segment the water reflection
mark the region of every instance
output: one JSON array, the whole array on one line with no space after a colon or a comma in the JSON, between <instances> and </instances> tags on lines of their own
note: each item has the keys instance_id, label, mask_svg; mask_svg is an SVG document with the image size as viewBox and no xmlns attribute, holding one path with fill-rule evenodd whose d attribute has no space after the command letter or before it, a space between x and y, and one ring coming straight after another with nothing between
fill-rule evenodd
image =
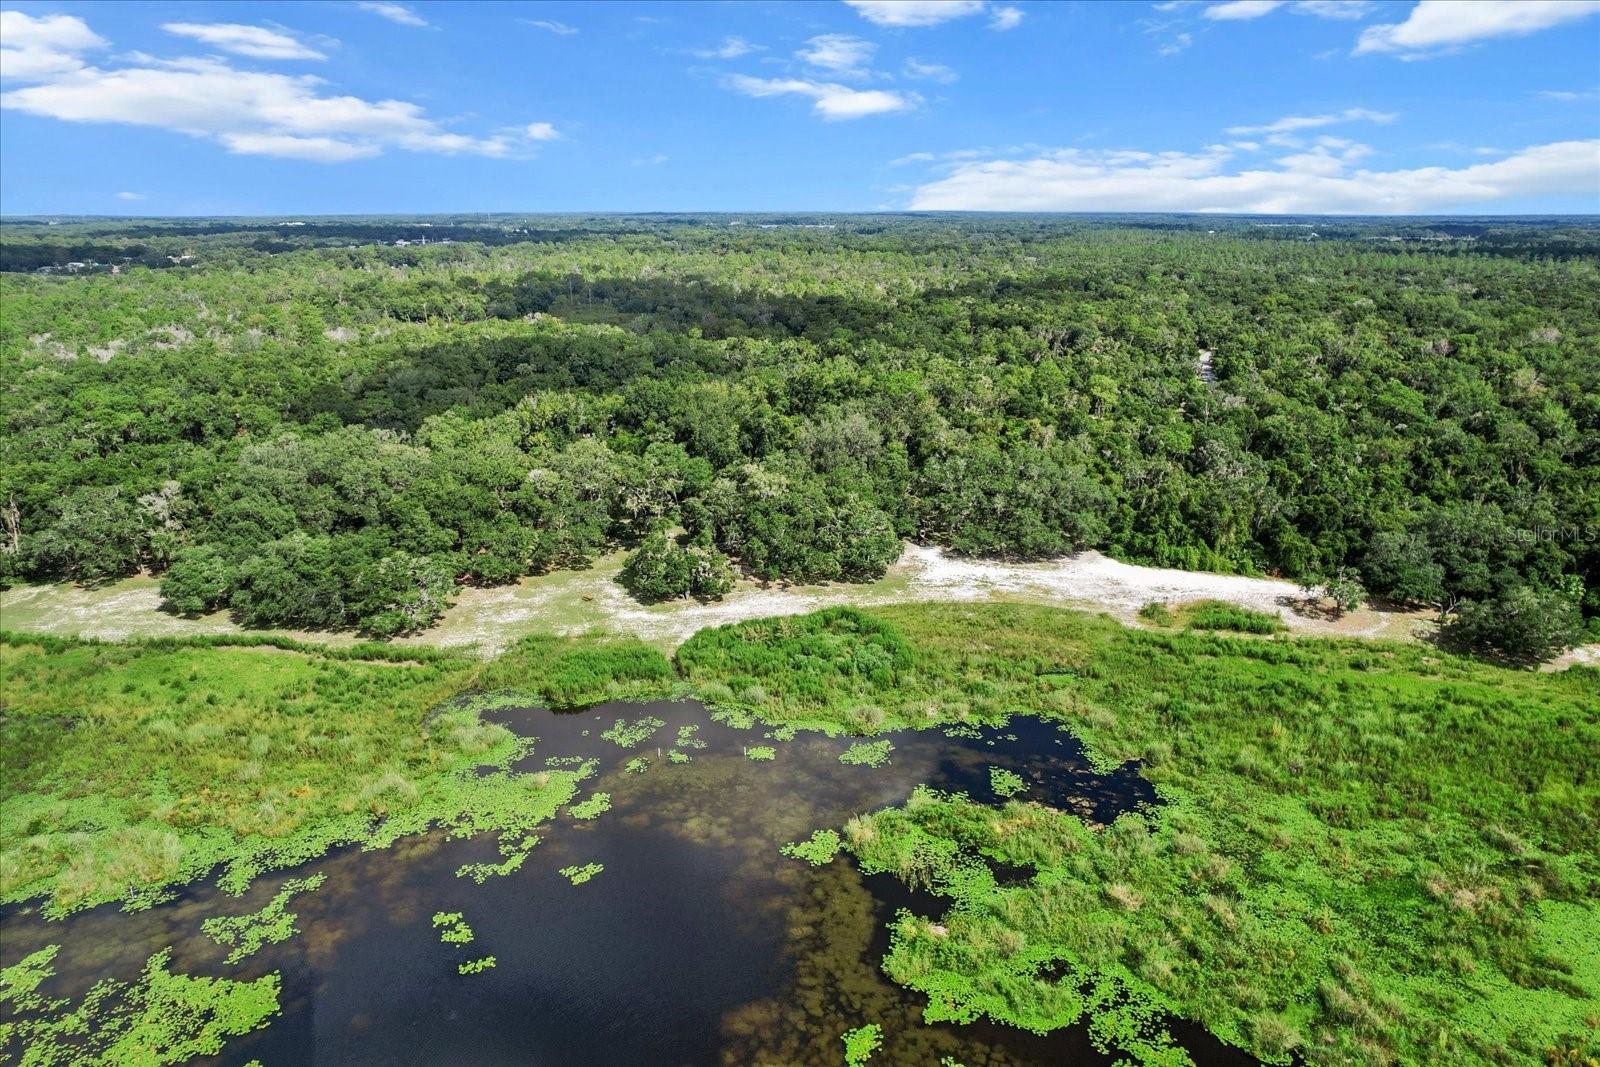
<instances>
[{"instance_id":1,"label":"water reflection","mask_svg":"<svg viewBox=\"0 0 1600 1067\"><path fill-rule=\"evenodd\" d=\"M902 801L922 782L993 802L989 768L1005 767L1027 783L1020 796L1104 822L1155 797L1133 766L1097 774L1070 736L1035 718L954 738L935 730L893 733L891 762L877 769L838 762L851 741L807 734L786 742L712 721L698 703L604 706L573 714L507 708L494 716L537 742L517 770L539 770L565 758L595 759L599 770L578 793L609 792L613 807L593 822L558 816L519 872L478 883L455 875L462 864L499 861L493 839L453 840L431 833L374 853L344 848L291 872L264 877L241 899L198 884L149 912L127 915L106 906L46 925L26 907L7 910L0 960L7 964L48 943L64 945L48 993L78 997L100 976L133 977L151 953L171 945L174 971L249 979L276 970L283 975L282 1015L266 1029L231 1042L220 1063L635 1064L838 1064L841 1032L871 1021L883 1024L886 1042L873 1063L937 1063L946 1055L966 1064L1104 1063L1079 1029L1040 1038L997 1025L924 1026L920 998L887 981L879 967L895 907L936 915L942 903L886 877L866 878L844 860L817 869L779 855L779 846L859 813ZM229 968L221 948L199 932L204 917L255 911L289 878L326 873L323 888L293 899L301 935ZM476 935L468 950L441 943L428 918L437 911L461 911ZM645 715L664 725L635 749L623 750L600 735L621 718L636 722ZM1202 1034L1186 1034L1197 1059L1210 1064L1241 1060ZM667 755L687 725L705 745L675 764ZM558 871L592 862L604 865L595 879L575 887ZM478 975L457 974L458 961L493 954L499 966ZM747 759L753 745L774 745L772 762ZM650 761L642 773L627 766L638 755Z\"/></svg>"}]
</instances>

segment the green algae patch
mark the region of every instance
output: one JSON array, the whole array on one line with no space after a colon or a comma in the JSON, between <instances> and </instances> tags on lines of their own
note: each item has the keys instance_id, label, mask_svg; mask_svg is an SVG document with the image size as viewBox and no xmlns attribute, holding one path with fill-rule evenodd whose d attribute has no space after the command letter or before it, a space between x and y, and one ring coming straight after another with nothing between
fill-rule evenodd
<instances>
[{"instance_id":1,"label":"green algae patch","mask_svg":"<svg viewBox=\"0 0 1600 1067\"><path fill-rule=\"evenodd\" d=\"M1028 787L1025 781L1020 775L1004 768L991 766L989 770L989 777L991 789L1000 798L1010 798L1023 791Z\"/></svg>"},{"instance_id":2,"label":"green algae patch","mask_svg":"<svg viewBox=\"0 0 1600 1067\"><path fill-rule=\"evenodd\" d=\"M776 756L776 749L772 746L750 746L745 751L746 759L753 761L773 761Z\"/></svg>"},{"instance_id":3,"label":"green algae patch","mask_svg":"<svg viewBox=\"0 0 1600 1067\"><path fill-rule=\"evenodd\" d=\"M475 934L460 912L440 912L433 915L431 921L432 926L438 930L441 943L452 944L468 944L474 940Z\"/></svg>"},{"instance_id":4,"label":"green algae patch","mask_svg":"<svg viewBox=\"0 0 1600 1067\"><path fill-rule=\"evenodd\" d=\"M572 885L577 886L585 883L604 871L604 865L599 863L589 863L581 866L575 865L562 868L559 873L568 879Z\"/></svg>"},{"instance_id":5,"label":"green algae patch","mask_svg":"<svg viewBox=\"0 0 1600 1067\"><path fill-rule=\"evenodd\" d=\"M871 742L863 742L854 744L846 751L839 756L839 763L856 766L879 767L888 763L893 746L887 739Z\"/></svg>"},{"instance_id":6,"label":"green algae patch","mask_svg":"<svg viewBox=\"0 0 1600 1067\"><path fill-rule=\"evenodd\" d=\"M298 933L296 914L287 910L287 904L295 896L316 890L326 881L326 875L320 874L306 878L288 880L267 904L256 912L234 917L222 916L206 919L202 925L203 932L220 946L231 949L224 961L232 965L254 954L266 945L282 943Z\"/></svg>"},{"instance_id":7,"label":"green algae patch","mask_svg":"<svg viewBox=\"0 0 1600 1067\"><path fill-rule=\"evenodd\" d=\"M883 1043L883 1034L881 1026L877 1024L869 1024L844 1032L841 1038L844 1048L844 1061L847 1067L864 1067Z\"/></svg>"},{"instance_id":8,"label":"green algae patch","mask_svg":"<svg viewBox=\"0 0 1600 1067\"><path fill-rule=\"evenodd\" d=\"M75 1006L67 999L44 996L38 989L52 974L58 946L48 946L0 972L0 1003L6 1020L0 1023L0 1047L21 1050L20 1062L35 1067L98 1065L105 1067L160 1067L222 1052L227 1039L264 1027L279 1010L280 979L276 972L250 982L175 974L169 971L170 949L151 956L138 980L125 982L107 979L96 983Z\"/></svg>"},{"instance_id":9,"label":"green algae patch","mask_svg":"<svg viewBox=\"0 0 1600 1067\"><path fill-rule=\"evenodd\" d=\"M496 957L490 955L458 964L458 974L465 976L479 973L494 968L497 963Z\"/></svg>"},{"instance_id":10,"label":"green algae patch","mask_svg":"<svg viewBox=\"0 0 1600 1067\"><path fill-rule=\"evenodd\" d=\"M611 794L604 792L595 792L583 801L569 806L568 811L572 818L584 821L597 819L601 814L611 809Z\"/></svg>"},{"instance_id":11,"label":"green algae patch","mask_svg":"<svg viewBox=\"0 0 1600 1067\"><path fill-rule=\"evenodd\" d=\"M786 844L781 849L782 854L789 857L803 860L814 866L820 866L833 860L842 846L841 838L836 831L829 829L818 829L805 841Z\"/></svg>"},{"instance_id":12,"label":"green algae patch","mask_svg":"<svg viewBox=\"0 0 1600 1067\"><path fill-rule=\"evenodd\" d=\"M637 748L665 726L664 720L651 716L645 716L631 723L624 718L617 719L614 725L601 733L601 737L624 749Z\"/></svg>"}]
</instances>

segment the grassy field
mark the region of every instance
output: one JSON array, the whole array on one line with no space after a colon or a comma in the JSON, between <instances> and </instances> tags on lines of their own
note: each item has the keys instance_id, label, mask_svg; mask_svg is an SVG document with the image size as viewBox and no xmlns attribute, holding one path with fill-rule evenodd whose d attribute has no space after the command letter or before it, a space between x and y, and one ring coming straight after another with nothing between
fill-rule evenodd
<instances>
[{"instance_id":1,"label":"grassy field","mask_svg":"<svg viewBox=\"0 0 1600 1067\"><path fill-rule=\"evenodd\" d=\"M977 603L841 609L702 630L670 660L639 639L529 637L493 661L411 648L298 649L174 641L116 645L9 636L0 647L6 703L1 723L0 870L6 900L44 896L57 911L115 898L147 903L158 889L226 863L234 884L347 839L380 845L429 826L525 832L575 797L576 774L465 773L515 754L518 741L477 714L496 695L565 705L693 692L729 712L783 727L857 733L994 720L1023 711L1064 720L1104 766L1136 758L1165 803L1098 832L1021 794L1002 810L930 793L832 829L865 869L891 871L949 897L949 913L898 922L886 967L896 980L928 995L931 1018L989 1017L1040 1030L1087 1017L1104 1043L1152 1063L1181 1062L1160 1021L1175 1012L1268 1060L1325 1063L1524 1063L1551 1048L1596 1050L1600 978L1590 946L1600 940L1599 671L1581 666L1554 675L1510 670L1441 654L1423 644L1134 630L1107 618L1031 605ZM1032 875L998 884L991 869L1002 862Z\"/></svg>"}]
</instances>

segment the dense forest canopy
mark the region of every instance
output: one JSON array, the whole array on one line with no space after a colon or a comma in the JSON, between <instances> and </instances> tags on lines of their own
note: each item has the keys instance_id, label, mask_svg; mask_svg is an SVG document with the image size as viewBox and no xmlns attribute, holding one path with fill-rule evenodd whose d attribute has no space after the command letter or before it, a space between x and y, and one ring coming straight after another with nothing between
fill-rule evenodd
<instances>
[{"instance_id":1,"label":"dense forest canopy","mask_svg":"<svg viewBox=\"0 0 1600 1067\"><path fill-rule=\"evenodd\" d=\"M880 575L910 537L974 554L1037 559L1091 546L1134 562L1312 578L1352 568L1372 593L1450 611L1464 640L1538 655L1600 619L1600 232L1591 221L728 215L8 222L0 231L6 409L0 452L0 579L103 581L144 568L163 573L166 603L181 613L230 608L249 624L360 628L381 635L428 627L461 581L493 583L584 563L610 546L643 546L629 569L641 596L718 595L733 564L761 579L858 580Z\"/></svg>"}]
</instances>

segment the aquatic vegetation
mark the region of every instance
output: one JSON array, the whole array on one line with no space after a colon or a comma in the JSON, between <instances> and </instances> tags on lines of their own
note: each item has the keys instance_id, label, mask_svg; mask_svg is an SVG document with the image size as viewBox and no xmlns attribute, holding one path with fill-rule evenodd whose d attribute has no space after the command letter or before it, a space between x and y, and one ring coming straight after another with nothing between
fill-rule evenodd
<instances>
[{"instance_id":1,"label":"aquatic vegetation","mask_svg":"<svg viewBox=\"0 0 1600 1067\"><path fill-rule=\"evenodd\" d=\"M625 766L626 772L630 774L637 774L642 773L650 766L651 760L645 756L638 756L629 760Z\"/></svg>"},{"instance_id":2,"label":"aquatic vegetation","mask_svg":"<svg viewBox=\"0 0 1600 1067\"><path fill-rule=\"evenodd\" d=\"M1002 798L1007 798L1011 797L1027 788L1027 782L1019 775L1002 767L990 766L989 775L991 788L996 795Z\"/></svg>"},{"instance_id":3,"label":"aquatic vegetation","mask_svg":"<svg viewBox=\"0 0 1600 1067\"><path fill-rule=\"evenodd\" d=\"M698 724L685 724L679 728L676 741L674 747L680 749L703 749L707 747L707 743L696 736L701 728Z\"/></svg>"},{"instance_id":4,"label":"aquatic vegetation","mask_svg":"<svg viewBox=\"0 0 1600 1067\"><path fill-rule=\"evenodd\" d=\"M454 944L468 944L474 940L474 933L461 912L438 912L433 915L431 921L433 928L440 930L439 937L441 943Z\"/></svg>"},{"instance_id":5,"label":"aquatic vegetation","mask_svg":"<svg viewBox=\"0 0 1600 1067\"><path fill-rule=\"evenodd\" d=\"M675 749L668 751L667 756L668 761L673 764L685 764L691 762L693 758L690 754Z\"/></svg>"},{"instance_id":6,"label":"aquatic vegetation","mask_svg":"<svg viewBox=\"0 0 1600 1067\"><path fill-rule=\"evenodd\" d=\"M882 1029L879 1024L868 1024L843 1033L841 1039L845 1048L845 1064L849 1067L863 1067L881 1046L883 1040Z\"/></svg>"},{"instance_id":7,"label":"aquatic vegetation","mask_svg":"<svg viewBox=\"0 0 1600 1067\"><path fill-rule=\"evenodd\" d=\"M1266 635L1286 631L1287 627L1277 615L1248 609L1220 601L1202 601L1184 608L1182 614L1189 629L1231 631L1241 633Z\"/></svg>"},{"instance_id":8,"label":"aquatic vegetation","mask_svg":"<svg viewBox=\"0 0 1600 1067\"><path fill-rule=\"evenodd\" d=\"M297 915L287 910L287 904L294 896L316 890L326 881L326 875L318 874L306 878L288 880L267 904L256 912L236 917L220 916L206 919L202 925L203 932L220 945L231 949L226 958L227 963L234 964L252 955L265 945L281 943L298 933L296 926Z\"/></svg>"},{"instance_id":9,"label":"aquatic vegetation","mask_svg":"<svg viewBox=\"0 0 1600 1067\"><path fill-rule=\"evenodd\" d=\"M783 855L804 860L814 866L819 866L831 862L842 847L842 842L838 833L830 829L820 829L813 832L810 838L802 842L792 842L783 846L781 850Z\"/></svg>"},{"instance_id":10,"label":"aquatic vegetation","mask_svg":"<svg viewBox=\"0 0 1600 1067\"><path fill-rule=\"evenodd\" d=\"M490 955L458 964L458 973L462 975L470 975L480 973L496 966L496 957Z\"/></svg>"},{"instance_id":11,"label":"aquatic vegetation","mask_svg":"<svg viewBox=\"0 0 1600 1067\"><path fill-rule=\"evenodd\" d=\"M862 742L854 744L845 752L839 756L839 762L848 765L878 767L887 763L894 746L887 739L873 742Z\"/></svg>"},{"instance_id":12,"label":"aquatic vegetation","mask_svg":"<svg viewBox=\"0 0 1600 1067\"><path fill-rule=\"evenodd\" d=\"M645 716L631 724L625 719L619 718L612 727L602 732L601 737L623 748L635 748L642 744L666 725L659 717Z\"/></svg>"},{"instance_id":13,"label":"aquatic vegetation","mask_svg":"<svg viewBox=\"0 0 1600 1067\"><path fill-rule=\"evenodd\" d=\"M478 886L493 878L501 878L522 869L530 854L541 839L537 833L529 833L524 838L502 837L499 843L499 854L505 858L497 864L462 864L456 867L456 878L471 878Z\"/></svg>"},{"instance_id":14,"label":"aquatic vegetation","mask_svg":"<svg viewBox=\"0 0 1600 1067\"><path fill-rule=\"evenodd\" d=\"M0 971L0 1004L5 1010L0 1026L0 1048L20 1050L20 1062L35 1067L86 1065L156 1067L219 1053L228 1039L265 1026L279 1010L280 977L276 972L250 982L174 974L168 970L170 949L150 956L138 981L126 982L107 979L96 983L75 1007L68 999L43 996L38 987L54 973L53 962L60 946L49 946Z\"/></svg>"},{"instance_id":15,"label":"aquatic vegetation","mask_svg":"<svg viewBox=\"0 0 1600 1067\"><path fill-rule=\"evenodd\" d=\"M562 868L559 873L570 881L572 885L580 885L590 880L604 870L604 864L592 862L581 866L574 865Z\"/></svg>"},{"instance_id":16,"label":"aquatic vegetation","mask_svg":"<svg viewBox=\"0 0 1600 1067\"><path fill-rule=\"evenodd\" d=\"M1008 705L1045 709L1086 742L1098 767L1135 759L1162 794L1162 807L1095 832L1071 814L1014 802L1001 810L920 790L902 807L850 822L844 841L865 869L888 871L950 899L947 915L899 922L886 965L895 979L930 996L930 1018L990 1018L1041 1030L1085 1018L1097 1040L1133 1058L1160 1063L1175 1055L1161 1020L1174 1011L1267 1061L1485 1063L1538 1057L1551 1044L1583 1045L1600 993L1569 930L1595 929L1600 801L1578 754L1600 748L1597 672L1580 668L1549 676L1496 668L1407 644L1255 639L1132 630L1070 612L1014 605L879 608L914 651L914 670L875 698L890 719L916 724L925 709ZM863 695L853 691L806 713L846 724ZM1000 886L988 863L1035 868L1034 878ZM1486 767L1483 753L1517 753ZM784 691L776 667L762 684Z\"/></svg>"},{"instance_id":17,"label":"aquatic vegetation","mask_svg":"<svg viewBox=\"0 0 1600 1067\"><path fill-rule=\"evenodd\" d=\"M745 751L746 758L752 761L770 761L775 759L776 749L772 746L748 746Z\"/></svg>"},{"instance_id":18,"label":"aquatic vegetation","mask_svg":"<svg viewBox=\"0 0 1600 1067\"><path fill-rule=\"evenodd\" d=\"M609 793L603 792L596 792L582 802L569 806L568 812L574 819L583 820L591 820L596 819L611 808L611 797Z\"/></svg>"}]
</instances>

